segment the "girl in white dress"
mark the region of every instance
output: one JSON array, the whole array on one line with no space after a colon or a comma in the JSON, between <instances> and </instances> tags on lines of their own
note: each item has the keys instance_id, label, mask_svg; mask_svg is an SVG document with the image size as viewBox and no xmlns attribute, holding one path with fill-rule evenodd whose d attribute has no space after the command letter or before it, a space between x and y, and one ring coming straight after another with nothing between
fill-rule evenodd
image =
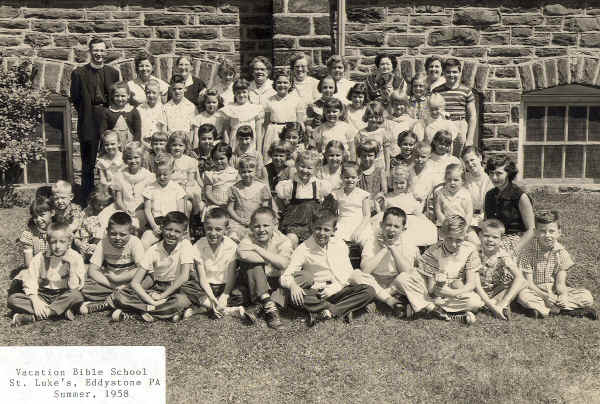
<instances>
[{"instance_id":1,"label":"girl in white dress","mask_svg":"<svg viewBox=\"0 0 600 404\"><path fill-rule=\"evenodd\" d=\"M265 104L265 124L267 127L261 148L258 149L265 158L265 163L269 163L270 159L267 153L271 145L279 139L279 135L288 122L302 122L304 119L304 112L305 106L302 100L293 92L289 92L290 86L290 80L288 75L284 72L275 72L273 85L278 94L269 97Z\"/></svg>"},{"instance_id":2,"label":"girl in white dress","mask_svg":"<svg viewBox=\"0 0 600 404\"><path fill-rule=\"evenodd\" d=\"M428 246L437 242L437 228L428 218L424 216L421 209L421 205L409 191L409 169L405 166L398 166L391 170L391 183L392 191L385 194L383 202L383 210L393 207L401 208L407 214L406 231L406 236L413 241L416 246ZM381 221L383 216L383 212L372 218L371 225L371 231L376 232L379 230Z\"/></svg>"},{"instance_id":3,"label":"girl in white dress","mask_svg":"<svg viewBox=\"0 0 600 404\"><path fill-rule=\"evenodd\" d=\"M173 171L171 175L171 180L179 184L186 192L186 198L191 201L191 211L193 215L197 215L201 213L203 207L202 196L202 190L199 184L200 182L197 160L185 154L189 149L189 145L187 142L187 134L183 131L175 131L169 137L167 144L167 151L173 156ZM189 215L190 209L187 205L185 213Z\"/></svg>"},{"instance_id":4,"label":"girl in white dress","mask_svg":"<svg viewBox=\"0 0 600 404\"><path fill-rule=\"evenodd\" d=\"M335 98L331 98L324 104L324 114L325 122L320 125L315 131L314 136L318 151L323 152L327 144L333 140L337 140L343 144L348 160L355 160L356 156L355 149L355 138L356 132L352 126L341 119L344 109L342 102Z\"/></svg>"},{"instance_id":5,"label":"girl in white dress","mask_svg":"<svg viewBox=\"0 0 600 404\"><path fill-rule=\"evenodd\" d=\"M101 184L108 186L112 190L113 188L113 182L117 173L125 167L123 160L121 151L119 149L119 137L117 133L109 130L104 132L102 135L102 141L104 152L96 161L96 168L97 168Z\"/></svg>"},{"instance_id":6,"label":"girl in white dress","mask_svg":"<svg viewBox=\"0 0 600 404\"><path fill-rule=\"evenodd\" d=\"M233 63L227 59L223 59L218 67L217 74L218 79L214 86L214 88L218 94L222 97L223 105L227 105L234 102L233 84L237 78L237 74Z\"/></svg>"},{"instance_id":7,"label":"girl in white dress","mask_svg":"<svg viewBox=\"0 0 600 404\"><path fill-rule=\"evenodd\" d=\"M217 136L214 141L214 144L221 142L229 143L229 138L224 132L223 128L224 124L224 119L223 114L219 111L224 105L224 100L215 89L209 89L202 95L199 103L203 109L194 119L191 125L190 144L191 150L196 150L199 146L199 141L198 128L204 124L211 124L216 128Z\"/></svg>"},{"instance_id":8,"label":"girl in white dress","mask_svg":"<svg viewBox=\"0 0 600 404\"><path fill-rule=\"evenodd\" d=\"M147 150L151 150L151 138L154 133L166 130L167 120L164 104L160 100L160 86L158 82L154 80L150 80L145 88L145 102L136 107L141 119L141 142Z\"/></svg>"},{"instance_id":9,"label":"girl in white dress","mask_svg":"<svg viewBox=\"0 0 600 404\"><path fill-rule=\"evenodd\" d=\"M355 233L369 224L370 218L370 193L362 189L357 187L358 177L358 163L349 161L342 164L342 175L343 187L336 190L332 191L332 197L337 201L338 215L337 229L336 236L346 241L351 241L359 238Z\"/></svg>"},{"instance_id":10,"label":"girl in white dress","mask_svg":"<svg viewBox=\"0 0 600 404\"><path fill-rule=\"evenodd\" d=\"M303 53L297 53L290 58L290 66L292 87L290 92L295 92L303 102L305 106L311 103L319 97L319 93L317 89L319 81L316 79L308 75L308 72L311 64L308 56Z\"/></svg>"},{"instance_id":11,"label":"girl in white dress","mask_svg":"<svg viewBox=\"0 0 600 404\"><path fill-rule=\"evenodd\" d=\"M389 173L390 161L390 156L389 152L390 146L390 137L389 133L383 124L385 109L381 103L375 101L369 103L366 108L363 118L363 121L367 123L366 127L358 131L355 139L356 147L368 140L376 140L380 146L383 153L379 153L375 162L376 166L384 168Z\"/></svg>"},{"instance_id":12,"label":"girl in white dress","mask_svg":"<svg viewBox=\"0 0 600 404\"><path fill-rule=\"evenodd\" d=\"M233 83L234 98L235 102L225 106L219 111L223 114L224 124L224 131L227 133L232 149L236 148L236 141L235 134L239 126L244 125L249 125L252 129L255 136L256 146L262 145L263 136L262 125L264 117L264 107L259 104L253 104L249 102L249 91L250 83L244 79L238 79Z\"/></svg>"},{"instance_id":13,"label":"girl in white dress","mask_svg":"<svg viewBox=\"0 0 600 404\"><path fill-rule=\"evenodd\" d=\"M366 85L363 83L356 83L350 90L346 98L352 102L346 107L346 113L347 121L358 131L366 127L367 123L363 119L366 110L367 92Z\"/></svg>"},{"instance_id":14,"label":"girl in white dress","mask_svg":"<svg viewBox=\"0 0 600 404\"><path fill-rule=\"evenodd\" d=\"M339 189L342 185L342 163L344 159L344 153L345 149L343 143L333 140L326 145L323 161L316 174L317 178L329 182L331 189Z\"/></svg>"}]
</instances>

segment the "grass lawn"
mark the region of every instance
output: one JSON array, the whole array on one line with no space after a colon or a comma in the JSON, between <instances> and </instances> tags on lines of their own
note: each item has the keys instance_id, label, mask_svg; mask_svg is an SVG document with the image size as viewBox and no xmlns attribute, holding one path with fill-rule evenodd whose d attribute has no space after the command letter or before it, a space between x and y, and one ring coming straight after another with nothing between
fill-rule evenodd
<instances>
[{"instance_id":1,"label":"grass lawn","mask_svg":"<svg viewBox=\"0 0 600 404\"><path fill-rule=\"evenodd\" d=\"M157 322L146 324L134 320L117 324L111 323L105 312L77 318L74 323L46 321L16 329L8 327L7 308L2 306L0 313L4 326L0 332L0 345L164 345L167 349L167 394L169 403L232 402L266 403L287 402L365 402L432 403L436 402L551 403L600 403L600 322L564 317L536 320L515 314L511 322L500 321L483 314L478 315L478 322L471 327L434 320L407 322L378 314L366 314L349 325L334 320L307 330L301 315L285 314L286 329L279 332L272 331L262 322L256 327L243 327L233 318L214 322L200 315L178 324ZM600 275L597 264L600 251L600 194L547 195L534 194L535 207L556 207L562 214L563 242L576 261L576 267L569 276L569 284L589 287L596 298L600 297ZM0 298L4 301L8 273L20 259L14 241L26 223L26 209L0 210L0 263L2 270L0 274Z\"/></svg>"}]
</instances>

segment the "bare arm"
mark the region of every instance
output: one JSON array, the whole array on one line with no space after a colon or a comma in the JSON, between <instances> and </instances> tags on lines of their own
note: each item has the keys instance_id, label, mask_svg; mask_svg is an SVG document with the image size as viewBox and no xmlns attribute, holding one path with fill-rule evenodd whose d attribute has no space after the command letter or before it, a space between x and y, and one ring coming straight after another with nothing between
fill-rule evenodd
<instances>
[{"instance_id":1,"label":"bare arm","mask_svg":"<svg viewBox=\"0 0 600 404\"><path fill-rule=\"evenodd\" d=\"M445 218L445 216L442 210L441 202L439 197L438 197L436 198L435 199L435 203L434 207L436 216L437 223L440 224L444 222Z\"/></svg>"},{"instance_id":2,"label":"bare arm","mask_svg":"<svg viewBox=\"0 0 600 404\"><path fill-rule=\"evenodd\" d=\"M521 237L518 244L516 253L520 252L523 248L527 246L532 239L534 238L535 234L535 218L532 205L530 200L526 193L523 193L519 201L519 209L524 224L526 228L526 230Z\"/></svg>"},{"instance_id":3,"label":"bare arm","mask_svg":"<svg viewBox=\"0 0 600 404\"><path fill-rule=\"evenodd\" d=\"M237 214L235 210L235 202L231 200L228 204L227 206L227 210L231 218L237 222L241 224L246 225L245 220L239 216Z\"/></svg>"},{"instance_id":4,"label":"bare arm","mask_svg":"<svg viewBox=\"0 0 600 404\"><path fill-rule=\"evenodd\" d=\"M370 274L379 266L389 250L388 248L383 248L375 254L365 259L365 258L361 259L361 263L360 266L361 270L365 273Z\"/></svg>"},{"instance_id":5,"label":"bare arm","mask_svg":"<svg viewBox=\"0 0 600 404\"><path fill-rule=\"evenodd\" d=\"M467 103L466 112L466 118L468 126L466 137L466 145L473 145L475 132L477 125L477 113L474 101Z\"/></svg>"},{"instance_id":6,"label":"bare arm","mask_svg":"<svg viewBox=\"0 0 600 404\"><path fill-rule=\"evenodd\" d=\"M92 279L101 285L109 288L113 288L113 285L112 285L110 280L101 272L99 267L97 265L90 263L88 269L88 277Z\"/></svg>"},{"instance_id":7,"label":"bare arm","mask_svg":"<svg viewBox=\"0 0 600 404\"><path fill-rule=\"evenodd\" d=\"M155 220L153 216L151 208L152 204L152 200L145 198L144 201L144 210L147 222L148 222L154 233L158 234L160 233L160 229Z\"/></svg>"},{"instance_id":8,"label":"bare arm","mask_svg":"<svg viewBox=\"0 0 600 404\"><path fill-rule=\"evenodd\" d=\"M31 261L33 257L33 251L31 250L25 250L23 251L24 265L27 267L29 267L31 263Z\"/></svg>"},{"instance_id":9,"label":"bare arm","mask_svg":"<svg viewBox=\"0 0 600 404\"><path fill-rule=\"evenodd\" d=\"M555 289L557 293L559 296L567 293L568 289L566 285L567 275L567 271L561 270L556 274L555 279Z\"/></svg>"},{"instance_id":10,"label":"bare arm","mask_svg":"<svg viewBox=\"0 0 600 404\"><path fill-rule=\"evenodd\" d=\"M147 272L145 268L139 267L136 271L134 276L131 282L131 287L143 301L150 305L156 306L158 302L153 299L144 289L141 285L141 283Z\"/></svg>"},{"instance_id":11,"label":"bare arm","mask_svg":"<svg viewBox=\"0 0 600 404\"><path fill-rule=\"evenodd\" d=\"M186 264L180 264L179 269L177 276L174 281L170 284L168 288L159 295L161 299L166 299L179 289L189 278L189 274L193 264L190 263Z\"/></svg>"}]
</instances>

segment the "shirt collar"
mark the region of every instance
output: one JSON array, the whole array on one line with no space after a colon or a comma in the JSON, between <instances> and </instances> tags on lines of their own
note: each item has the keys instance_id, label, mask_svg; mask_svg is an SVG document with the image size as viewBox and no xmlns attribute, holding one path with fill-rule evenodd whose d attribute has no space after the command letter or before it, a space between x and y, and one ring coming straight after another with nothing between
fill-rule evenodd
<instances>
[{"instance_id":1,"label":"shirt collar","mask_svg":"<svg viewBox=\"0 0 600 404\"><path fill-rule=\"evenodd\" d=\"M169 256L173 255L177 252L178 252L182 243L181 241L177 243L177 244L173 250L172 249L171 253L167 252L162 241L161 241L158 248L161 253L167 256Z\"/></svg>"},{"instance_id":2,"label":"shirt collar","mask_svg":"<svg viewBox=\"0 0 600 404\"><path fill-rule=\"evenodd\" d=\"M561 243L557 241L555 242L553 247L549 250L545 250L537 238L535 238L534 242L535 244L535 248L540 251L545 252L551 252L556 253L560 251L565 249L563 245Z\"/></svg>"},{"instance_id":3,"label":"shirt collar","mask_svg":"<svg viewBox=\"0 0 600 404\"><path fill-rule=\"evenodd\" d=\"M183 86L188 87L194 84L193 76L191 75L192 74L188 75Z\"/></svg>"}]
</instances>

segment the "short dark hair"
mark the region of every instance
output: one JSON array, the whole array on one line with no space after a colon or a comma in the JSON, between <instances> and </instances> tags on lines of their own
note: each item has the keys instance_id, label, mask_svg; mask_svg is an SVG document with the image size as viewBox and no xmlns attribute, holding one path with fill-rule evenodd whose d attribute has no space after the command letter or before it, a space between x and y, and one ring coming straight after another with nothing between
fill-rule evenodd
<instances>
[{"instance_id":1,"label":"short dark hair","mask_svg":"<svg viewBox=\"0 0 600 404\"><path fill-rule=\"evenodd\" d=\"M382 222L385 221L386 218L391 215L392 216L400 217L402 220L404 225L406 225L406 214L404 210L398 207L390 207L385 210L383 215Z\"/></svg>"},{"instance_id":2,"label":"short dark hair","mask_svg":"<svg viewBox=\"0 0 600 404\"><path fill-rule=\"evenodd\" d=\"M401 146L401 144L406 138L411 137L415 140L415 145L417 141L418 143L418 139L415 133L411 130L407 130L399 133L397 137L397 142L398 146Z\"/></svg>"},{"instance_id":3,"label":"short dark hair","mask_svg":"<svg viewBox=\"0 0 600 404\"><path fill-rule=\"evenodd\" d=\"M443 65L444 62L443 62L442 58L436 55L431 55L433 56L428 57L425 62L425 69L427 70L430 66L432 64L436 61L440 62L440 65L444 66Z\"/></svg>"},{"instance_id":4,"label":"short dark hair","mask_svg":"<svg viewBox=\"0 0 600 404\"><path fill-rule=\"evenodd\" d=\"M217 99L218 105L218 109L222 108L224 105L224 101L222 97L216 89L208 89L199 97L199 101L200 107L204 109L205 108L205 104L208 97L216 97Z\"/></svg>"},{"instance_id":5,"label":"short dark hair","mask_svg":"<svg viewBox=\"0 0 600 404\"><path fill-rule=\"evenodd\" d=\"M72 223L70 223L66 221L54 221L48 226L47 231L48 236L49 235L54 232L61 231L65 232L72 236L72 233L69 228L71 224Z\"/></svg>"},{"instance_id":6,"label":"short dark hair","mask_svg":"<svg viewBox=\"0 0 600 404\"><path fill-rule=\"evenodd\" d=\"M225 209L221 207L214 207L207 212L205 218L205 222L209 220L210 219L226 219L228 224L229 219L229 215L226 209Z\"/></svg>"},{"instance_id":7,"label":"short dark hair","mask_svg":"<svg viewBox=\"0 0 600 404\"><path fill-rule=\"evenodd\" d=\"M335 225L337 224L338 216L336 213L329 209L325 208L320 208L312 212L310 223L311 229L316 225L320 225L333 220Z\"/></svg>"},{"instance_id":8,"label":"short dark hair","mask_svg":"<svg viewBox=\"0 0 600 404\"><path fill-rule=\"evenodd\" d=\"M435 133L431 143L432 145L432 149L434 148L433 144L443 144L449 146L452 144L452 137L450 133L448 131L444 130L440 130Z\"/></svg>"},{"instance_id":9,"label":"short dark hair","mask_svg":"<svg viewBox=\"0 0 600 404\"><path fill-rule=\"evenodd\" d=\"M182 75L178 74L174 74L171 78L170 85L185 83L186 80L185 79Z\"/></svg>"},{"instance_id":10,"label":"short dark hair","mask_svg":"<svg viewBox=\"0 0 600 404\"><path fill-rule=\"evenodd\" d=\"M287 77L290 82L290 88L288 89L288 93L291 89L291 81L290 76L286 71L281 69L278 69L273 73L272 78L272 87L275 91L276 89L276 82L279 77Z\"/></svg>"},{"instance_id":11,"label":"short dark hair","mask_svg":"<svg viewBox=\"0 0 600 404\"><path fill-rule=\"evenodd\" d=\"M288 158L290 157L292 152L293 152L291 144L284 140L280 140L271 144L267 152L267 155L271 157L277 153L281 153L285 154Z\"/></svg>"},{"instance_id":12,"label":"short dark hair","mask_svg":"<svg viewBox=\"0 0 600 404\"><path fill-rule=\"evenodd\" d=\"M482 155L479 149L475 146L466 146L463 150L461 154L461 158L464 158L467 154L472 153L476 154L477 156L481 158L482 156Z\"/></svg>"},{"instance_id":13,"label":"short dark hair","mask_svg":"<svg viewBox=\"0 0 600 404\"><path fill-rule=\"evenodd\" d=\"M305 138L305 133L303 128L301 124L297 122L287 122L282 130L279 135L280 140L285 140L287 134L290 132L294 131L298 133L299 139L299 143L305 143L306 139Z\"/></svg>"},{"instance_id":14,"label":"short dark hair","mask_svg":"<svg viewBox=\"0 0 600 404\"><path fill-rule=\"evenodd\" d=\"M272 65L271 63L266 57L262 56L255 56L250 62L248 66L252 70L254 69L254 65L259 62L264 64L269 73L269 76L272 69Z\"/></svg>"},{"instance_id":15,"label":"short dark hair","mask_svg":"<svg viewBox=\"0 0 600 404\"><path fill-rule=\"evenodd\" d=\"M172 211L167 213L164 217L162 221L162 227L166 226L171 223L174 223L187 226L188 222L188 218L187 217L184 213L177 211Z\"/></svg>"},{"instance_id":16,"label":"short dark hair","mask_svg":"<svg viewBox=\"0 0 600 404\"><path fill-rule=\"evenodd\" d=\"M343 175L346 170L351 169L355 169L358 173L359 171L359 164L355 161L344 161L341 166L342 166L341 174Z\"/></svg>"},{"instance_id":17,"label":"short dark hair","mask_svg":"<svg viewBox=\"0 0 600 404\"><path fill-rule=\"evenodd\" d=\"M447 58L443 64L443 71L447 71L445 70L452 67L458 67L459 72L463 70L462 69L460 62L457 59L453 58Z\"/></svg>"},{"instance_id":18,"label":"short dark hair","mask_svg":"<svg viewBox=\"0 0 600 404\"><path fill-rule=\"evenodd\" d=\"M93 37L89 42L88 46L91 51L93 45L101 43L107 46L106 42L104 39L97 37Z\"/></svg>"},{"instance_id":19,"label":"short dark hair","mask_svg":"<svg viewBox=\"0 0 600 404\"><path fill-rule=\"evenodd\" d=\"M126 82L124 81L120 81L111 85L109 91L109 95L112 100L112 98L118 89L125 89L128 95L129 93L130 95L130 90Z\"/></svg>"},{"instance_id":20,"label":"short dark hair","mask_svg":"<svg viewBox=\"0 0 600 404\"><path fill-rule=\"evenodd\" d=\"M36 189L35 198L38 199L51 199L53 194L52 191L52 187L49 185L45 185L41 186Z\"/></svg>"},{"instance_id":21,"label":"short dark hair","mask_svg":"<svg viewBox=\"0 0 600 404\"><path fill-rule=\"evenodd\" d=\"M217 138L218 134L217 128L212 124L208 123L203 123L198 129L198 137L199 137L203 134L209 133L212 134L214 140Z\"/></svg>"},{"instance_id":22,"label":"short dark hair","mask_svg":"<svg viewBox=\"0 0 600 404\"><path fill-rule=\"evenodd\" d=\"M118 211L113 214L109 219L108 224L108 228L110 228L114 225L127 225L131 226L132 224L132 217L126 212L122 211Z\"/></svg>"},{"instance_id":23,"label":"short dark hair","mask_svg":"<svg viewBox=\"0 0 600 404\"><path fill-rule=\"evenodd\" d=\"M30 205L30 214L32 218L40 216L47 212L51 212L53 209L51 201L49 198L35 198Z\"/></svg>"},{"instance_id":24,"label":"short dark hair","mask_svg":"<svg viewBox=\"0 0 600 404\"><path fill-rule=\"evenodd\" d=\"M220 142L213 147L211 151L211 158L214 159L216 153L223 153L226 155L227 159L230 159L232 155L232 149L230 145L224 142Z\"/></svg>"},{"instance_id":25,"label":"short dark hair","mask_svg":"<svg viewBox=\"0 0 600 404\"><path fill-rule=\"evenodd\" d=\"M502 222L497 219L492 218L486 220L482 222L479 226L482 231L485 231L485 229L495 229L500 230L503 235L505 232L505 226Z\"/></svg>"},{"instance_id":26,"label":"short dark hair","mask_svg":"<svg viewBox=\"0 0 600 404\"><path fill-rule=\"evenodd\" d=\"M344 107L342 102L339 99L335 98L329 98L325 103L323 107L323 111L325 112L325 111L333 109L337 109L341 111L342 112L344 111Z\"/></svg>"},{"instance_id":27,"label":"short dark hair","mask_svg":"<svg viewBox=\"0 0 600 404\"><path fill-rule=\"evenodd\" d=\"M535 223L538 224L544 224L557 223L558 225L559 217L559 212L555 210L549 210L546 209L542 210L538 210L535 214Z\"/></svg>"},{"instance_id":28,"label":"short dark hair","mask_svg":"<svg viewBox=\"0 0 600 404\"><path fill-rule=\"evenodd\" d=\"M377 68L379 68L381 60L385 58L386 58L390 59L394 71L397 67L397 61L396 57L388 54L378 53L375 58L375 62L374 62Z\"/></svg>"},{"instance_id":29,"label":"short dark hair","mask_svg":"<svg viewBox=\"0 0 600 404\"><path fill-rule=\"evenodd\" d=\"M255 138L254 137L254 132L251 126L247 125L242 125L237 128L236 133L236 138L247 137Z\"/></svg>"},{"instance_id":30,"label":"short dark hair","mask_svg":"<svg viewBox=\"0 0 600 404\"><path fill-rule=\"evenodd\" d=\"M258 208L252 213L250 220L250 224L254 222L257 215L262 214L266 214L270 215L273 219L275 222L277 218L277 216L273 209L269 207L262 206Z\"/></svg>"},{"instance_id":31,"label":"short dark hair","mask_svg":"<svg viewBox=\"0 0 600 404\"><path fill-rule=\"evenodd\" d=\"M134 62L135 70L137 71L142 61L147 60L153 65L151 58L150 60L150 56L147 52L143 51L142 51L135 57Z\"/></svg>"},{"instance_id":32,"label":"short dark hair","mask_svg":"<svg viewBox=\"0 0 600 404\"><path fill-rule=\"evenodd\" d=\"M365 105L367 101L367 88L365 84L363 83L356 83L355 85L351 87L348 93L346 98L351 101L354 94L363 94L364 96L363 105Z\"/></svg>"},{"instance_id":33,"label":"short dark hair","mask_svg":"<svg viewBox=\"0 0 600 404\"><path fill-rule=\"evenodd\" d=\"M511 183L516 177L518 172L518 170L515 163L506 155L501 154L499 155L493 155L488 158L486 164L485 171L489 176L489 173L495 170L500 167L504 167L504 169L507 174L508 179Z\"/></svg>"},{"instance_id":34,"label":"short dark hair","mask_svg":"<svg viewBox=\"0 0 600 404\"><path fill-rule=\"evenodd\" d=\"M235 80L232 87L232 90L234 94L240 92L238 91L248 90L250 86L250 82L245 79L241 78L236 80Z\"/></svg>"},{"instance_id":35,"label":"short dark hair","mask_svg":"<svg viewBox=\"0 0 600 404\"><path fill-rule=\"evenodd\" d=\"M334 83L334 93L336 93L338 92L338 88L337 83L333 77L329 75L326 75L326 76L320 79L317 86L317 91L318 89L319 93L322 93L322 83L327 79L331 79Z\"/></svg>"}]
</instances>

